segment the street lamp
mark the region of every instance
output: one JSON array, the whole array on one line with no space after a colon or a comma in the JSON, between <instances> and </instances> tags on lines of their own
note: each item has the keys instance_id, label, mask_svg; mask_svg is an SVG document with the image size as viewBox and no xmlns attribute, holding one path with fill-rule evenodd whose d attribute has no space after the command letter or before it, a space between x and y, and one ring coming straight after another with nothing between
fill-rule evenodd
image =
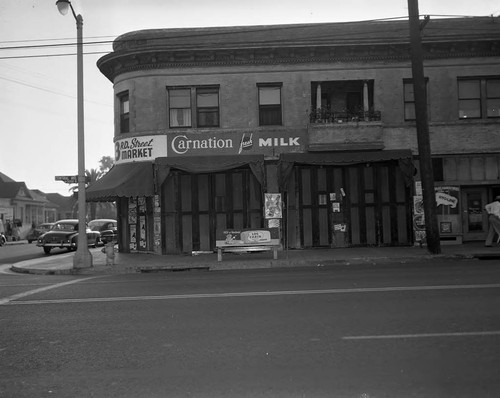
<instances>
[{"instance_id":1,"label":"street lamp","mask_svg":"<svg viewBox=\"0 0 500 398\"><path fill-rule=\"evenodd\" d=\"M76 21L77 31L77 103L78 125L78 199L78 232L77 249L73 261L73 268L83 268L92 267L92 256L88 248L86 232L86 203L85 180L85 160L84 137L84 108L83 85L83 19L81 15L76 15L71 3L69 0L57 0L56 5L59 11L62 15L66 15L70 8Z\"/></svg>"}]
</instances>

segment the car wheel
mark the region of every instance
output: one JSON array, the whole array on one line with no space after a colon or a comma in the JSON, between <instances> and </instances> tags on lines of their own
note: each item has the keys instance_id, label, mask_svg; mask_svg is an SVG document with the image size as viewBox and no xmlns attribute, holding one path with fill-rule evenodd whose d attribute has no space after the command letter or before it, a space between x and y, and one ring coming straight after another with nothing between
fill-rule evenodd
<instances>
[{"instance_id":1,"label":"car wheel","mask_svg":"<svg viewBox=\"0 0 500 398\"><path fill-rule=\"evenodd\" d=\"M52 247L43 247L43 249L45 253L46 254L50 254L51 248Z\"/></svg>"},{"instance_id":2,"label":"car wheel","mask_svg":"<svg viewBox=\"0 0 500 398\"><path fill-rule=\"evenodd\" d=\"M32 240L28 239L28 243L31 244L32 242Z\"/></svg>"}]
</instances>

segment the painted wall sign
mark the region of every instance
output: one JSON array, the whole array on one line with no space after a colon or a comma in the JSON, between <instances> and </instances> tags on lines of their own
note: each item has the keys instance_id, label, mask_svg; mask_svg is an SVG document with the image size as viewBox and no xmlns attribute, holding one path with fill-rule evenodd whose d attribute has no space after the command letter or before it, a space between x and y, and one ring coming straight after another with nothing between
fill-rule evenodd
<instances>
[{"instance_id":1,"label":"painted wall sign","mask_svg":"<svg viewBox=\"0 0 500 398\"><path fill-rule=\"evenodd\" d=\"M151 135L147 136L141 136L122 139L115 141L115 164L142 161L153 161L155 158L167 156L167 139L165 135Z\"/></svg>"},{"instance_id":2,"label":"painted wall sign","mask_svg":"<svg viewBox=\"0 0 500 398\"><path fill-rule=\"evenodd\" d=\"M144 161L152 161L156 158L163 157L198 156L217 155L260 154L272 156L285 152L305 152L305 133L294 131L274 131L233 132L222 131L210 133L204 132L167 133L163 134L132 137L121 139L115 141L115 164Z\"/></svg>"},{"instance_id":3,"label":"painted wall sign","mask_svg":"<svg viewBox=\"0 0 500 398\"><path fill-rule=\"evenodd\" d=\"M255 154L274 155L285 152L301 152L305 150L305 136L296 131L265 131L243 132L223 132L205 133L193 133L187 132L183 134L167 134L168 148L168 156L173 157L177 156L220 155Z\"/></svg>"}]
</instances>

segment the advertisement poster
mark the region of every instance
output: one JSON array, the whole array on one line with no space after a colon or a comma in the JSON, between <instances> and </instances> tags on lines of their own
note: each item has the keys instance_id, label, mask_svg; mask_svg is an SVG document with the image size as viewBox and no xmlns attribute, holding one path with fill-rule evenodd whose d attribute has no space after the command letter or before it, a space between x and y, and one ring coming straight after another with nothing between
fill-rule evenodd
<instances>
[{"instance_id":1,"label":"advertisement poster","mask_svg":"<svg viewBox=\"0 0 500 398\"><path fill-rule=\"evenodd\" d=\"M267 219L282 218L282 209L281 194L277 193L265 193L265 206L264 210L265 218Z\"/></svg>"},{"instance_id":2,"label":"advertisement poster","mask_svg":"<svg viewBox=\"0 0 500 398\"><path fill-rule=\"evenodd\" d=\"M438 212L438 214L448 215L455 214L459 214L459 205L458 207L460 190L458 186L442 186L440 187L435 187L436 197L436 201Z\"/></svg>"},{"instance_id":3,"label":"advertisement poster","mask_svg":"<svg viewBox=\"0 0 500 398\"><path fill-rule=\"evenodd\" d=\"M134 198L130 198L129 201L129 206L128 218L129 224L135 224L137 221L137 214L136 199Z\"/></svg>"},{"instance_id":4,"label":"advertisement poster","mask_svg":"<svg viewBox=\"0 0 500 398\"><path fill-rule=\"evenodd\" d=\"M459 215L459 208L460 188L456 186L440 186L435 188L435 197L437 209L437 215L439 219L439 229L441 234L449 234L456 233L453 227ZM423 197L421 193L420 184L417 188L417 192L421 194L414 196L413 211L413 225L416 242L422 244L425 240L426 235L425 228L425 218L423 202ZM455 225L455 230L457 229Z\"/></svg>"},{"instance_id":5,"label":"advertisement poster","mask_svg":"<svg viewBox=\"0 0 500 398\"><path fill-rule=\"evenodd\" d=\"M135 225L130 225L130 250L134 251L137 250L137 246L136 229L136 225L134 224Z\"/></svg>"},{"instance_id":6,"label":"advertisement poster","mask_svg":"<svg viewBox=\"0 0 500 398\"><path fill-rule=\"evenodd\" d=\"M147 248L146 247L146 217L144 216L140 216L139 219L139 229L140 233L139 242L139 247L143 249Z\"/></svg>"}]
</instances>

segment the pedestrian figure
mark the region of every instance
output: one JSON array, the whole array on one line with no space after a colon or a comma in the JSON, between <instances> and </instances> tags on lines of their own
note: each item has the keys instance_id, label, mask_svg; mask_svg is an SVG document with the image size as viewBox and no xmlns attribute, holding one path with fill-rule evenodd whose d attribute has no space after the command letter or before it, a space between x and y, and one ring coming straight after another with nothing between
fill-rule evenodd
<instances>
[{"instance_id":1,"label":"pedestrian figure","mask_svg":"<svg viewBox=\"0 0 500 398\"><path fill-rule=\"evenodd\" d=\"M15 221L14 221L12 225L12 240L15 241L19 241L20 239L19 228Z\"/></svg>"},{"instance_id":2,"label":"pedestrian figure","mask_svg":"<svg viewBox=\"0 0 500 398\"><path fill-rule=\"evenodd\" d=\"M494 201L486 205L485 209L489 215L489 228L487 237L485 243L485 247L491 247L495 233L500 237L500 195L497 195Z\"/></svg>"},{"instance_id":3,"label":"pedestrian figure","mask_svg":"<svg viewBox=\"0 0 500 398\"><path fill-rule=\"evenodd\" d=\"M10 220L7 220L6 225L6 235L8 240L10 240L12 235L12 226Z\"/></svg>"}]
</instances>

